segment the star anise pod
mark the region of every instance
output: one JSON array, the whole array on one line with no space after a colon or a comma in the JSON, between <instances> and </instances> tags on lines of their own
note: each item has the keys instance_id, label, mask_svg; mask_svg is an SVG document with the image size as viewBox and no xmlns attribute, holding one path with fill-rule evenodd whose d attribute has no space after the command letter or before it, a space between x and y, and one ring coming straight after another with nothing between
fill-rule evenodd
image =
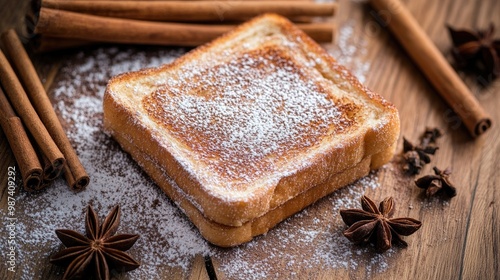
<instances>
[{"instance_id":1,"label":"star anise pod","mask_svg":"<svg viewBox=\"0 0 500 280\"><path fill-rule=\"evenodd\" d=\"M349 227L343 233L348 239L356 244L364 244L370 242L374 244L378 252L383 252L391 248L393 241L407 247L407 244L401 237L401 235L406 236L411 235L421 227L421 222L412 218L392 218L395 208L395 204L392 197L388 197L381 202L378 208L374 202L364 195L361 199L362 209L355 209L339 210L343 220Z\"/></svg>"},{"instance_id":2,"label":"star anise pod","mask_svg":"<svg viewBox=\"0 0 500 280\"><path fill-rule=\"evenodd\" d=\"M100 224L97 214L90 205L87 208L85 223L86 235L83 235L73 230L61 229L56 230L56 234L61 241L67 248L53 255L50 260L54 265L67 266L63 279L70 279L85 275L94 274L96 279L110 279L110 271L114 269L118 272L129 271L137 268L141 265L130 256L124 252L131 248L139 237L139 235L123 234L115 235L120 221L120 209L118 205L113 208L102 224Z\"/></svg>"},{"instance_id":3,"label":"star anise pod","mask_svg":"<svg viewBox=\"0 0 500 280\"><path fill-rule=\"evenodd\" d=\"M500 39L495 40L493 37L494 33L494 25L491 23L488 29L472 31L463 29L455 29L449 26L447 26L454 45L452 52L459 67L467 67L479 70L483 74L487 76L498 77L500 74Z\"/></svg>"},{"instance_id":4,"label":"star anise pod","mask_svg":"<svg viewBox=\"0 0 500 280\"><path fill-rule=\"evenodd\" d=\"M442 132L436 128L427 128L421 140L420 145L415 145L403 137L403 148L405 163L403 167L403 170L410 174L419 174L424 165L430 163L431 159L429 155L434 155L438 148L438 147L434 145L437 139L442 136Z\"/></svg>"},{"instance_id":5,"label":"star anise pod","mask_svg":"<svg viewBox=\"0 0 500 280\"><path fill-rule=\"evenodd\" d=\"M441 130L437 128L426 128L426 129L423 136L422 135L421 146L427 147L431 147L431 145L436 143L437 139L441 137L443 134Z\"/></svg>"},{"instance_id":6,"label":"star anise pod","mask_svg":"<svg viewBox=\"0 0 500 280\"><path fill-rule=\"evenodd\" d=\"M428 175L415 180L415 184L420 188L425 189L427 197L434 195L439 192L443 192L450 197L456 196L456 189L453 185L450 179L451 172L452 171L448 168L442 171L436 167L433 168L435 175Z\"/></svg>"}]
</instances>

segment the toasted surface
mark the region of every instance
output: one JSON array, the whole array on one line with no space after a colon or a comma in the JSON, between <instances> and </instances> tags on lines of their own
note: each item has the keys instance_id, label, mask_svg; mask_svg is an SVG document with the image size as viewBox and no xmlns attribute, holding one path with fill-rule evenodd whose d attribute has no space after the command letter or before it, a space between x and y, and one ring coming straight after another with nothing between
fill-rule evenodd
<instances>
[{"instance_id":1,"label":"toasted surface","mask_svg":"<svg viewBox=\"0 0 500 280\"><path fill-rule=\"evenodd\" d=\"M104 124L126 151L130 152L128 143L136 146L142 153L155 160L165 173L191 198L192 203L206 219L222 225L240 226L263 215L311 188L326 181L331 175L354 167L362 161L391 147L399 135L399 121L397 110L390 104L364 87L320 47L284 18L274 15L265 15L249 22L222 37L187 54L170 65L128 73L115 77L109 82L104 99Z\"/></svg>"}]
</instances>

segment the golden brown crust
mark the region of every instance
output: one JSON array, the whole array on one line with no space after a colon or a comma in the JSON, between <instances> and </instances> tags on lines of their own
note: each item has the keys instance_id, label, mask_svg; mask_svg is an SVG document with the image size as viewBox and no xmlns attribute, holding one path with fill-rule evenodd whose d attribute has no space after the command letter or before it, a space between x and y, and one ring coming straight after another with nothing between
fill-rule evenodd
<instances>
[{"instance_id":1,"label":"golden brown crust","mask_svg":"<svg viewBox=\"0 0 500 280\"><path fill-rule=\"evenodd\" d=\"M265 15L242 25L234 31L227 34L212 42L194 50L170 64L157 68L122 74L114 78L109 82L104 99L104 125L115 137L119 134L126 135L127 141L140 147L142 152L158 162L166 172L186 194L195 200L194 204L206 219L229 226L240 226L278 207L299 194L325 181L331 174L351 168L370 156L388 149L397 140L399 133L399 119L397 111L392 105L360 84L346 69L339 65L318 45L284 18L274 15ZM236 46L229 44L233 41L238 41L240 35L262 21L279 28L291 43L298 44L289 50L295 55L317 62L311 71L318 71L325 79L344 91L351 93L360 100L369 103L371 109L378 114L371 125L364 127L362 131L353 135L345 134L332 134L324 139L324 142L338 142L343 144L337 147L333 145L317 153L303 152L304 164L298 167L295 171L282 175L277 182L254 189L251 195L244 196L235 192L233 198L224 197L220 190L214 190L206 185L198 173L187 168L183 158L177 157L180 148L187 148L169 135L165 136L158 127L144 122L140 118L137 106L142 101L141 97L134 99L134 104L128 104L122 100L123 91L132 89L135 84L147 79L149 84L140 89L148 94L164 85L157 81L165 79L166 73L178 72L185 64L196 62L203 64L210 52L215 52L214 56L222 59L222 50ZM354 112L348 108L348 102L340 102L339 106L345 105L343 113ZM379 166L388 160L387 156L373 164L373 168ZM202 163L198 168L205 168Z\"/></svg>"},{"instance_id":2,"label":"golden brown crust","mask_svg":"<svg viewBox=\"0 0 500 280\"><path fill-rule=\"evenodd\" d=\"M397 142L385 150L379 153L364 159L353 167L336 174L331 175L326 181L296 196L284 203L272 209L263 215L236 227L224 225L208 220L204 216L181 189L166 173L154 160L146 155L137 147L129 142L119 134L115 134L115 138L121 145L139 164L151 177L168 196L180 207L199 230L202 235L205 239L213 244L223 247L229 247L238 245L249 241L256 236L266 233L277 224L315 202L338 189L368 174L372 167L380 167L382 163L386 163L388 159L392 158Z\"/></svg>"}]
</instances>

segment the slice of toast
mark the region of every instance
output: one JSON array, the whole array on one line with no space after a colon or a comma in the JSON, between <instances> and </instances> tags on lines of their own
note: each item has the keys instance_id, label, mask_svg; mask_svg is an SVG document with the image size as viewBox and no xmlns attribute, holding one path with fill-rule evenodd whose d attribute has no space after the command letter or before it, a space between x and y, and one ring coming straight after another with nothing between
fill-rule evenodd
<instances>
[{"instance_id":1,"label":"slice of toast","mask_svg":"<svg viewBox=\"0 0 500 280\"><path fill-rule=\"evenodd\" d=\"M262 216L312 188L327 181L331 175L353 168L366 159L390 149L397 140L399 133L399 117L395 107L360 84L346 69L339 65L323 49L287 20L277 15L265 15L250 21L221 37L188 53L171 64L120 75L109 80L104 99L104 125L126 151L132 152L129 143L137 147L147 158L156 161L158 165L190 199L190 203L209 221L225 226L239 227Z\"/></svg>"},{"instance_id":2,"label":"slice of toast","mask_svg":"<svg viewBox=\"0 0 500 280\"><path fill-rule=\"evenodd\" d=\"M201 213L196 205L195 199L186 193L167 175L165 171L156 160L143 153L140 148L136 146L117 133L114 138L121 143L123 148L129 152L132 157L143 169L178 206L188 217L199 230L202 236L211 243L223 247L229 247L236 246L249 241L254 237L266 233L272 228L282 221L317 201L323 197L348 184L353 182L357 179L367 175L371 169L379 168L393 157L397 142L382 152L369 156L354 166L339 173L332 174L326 181L303 192L277 207L269 211L263 215L236 227L224 225L209 220Z\"/></svg>"}]
</instances>

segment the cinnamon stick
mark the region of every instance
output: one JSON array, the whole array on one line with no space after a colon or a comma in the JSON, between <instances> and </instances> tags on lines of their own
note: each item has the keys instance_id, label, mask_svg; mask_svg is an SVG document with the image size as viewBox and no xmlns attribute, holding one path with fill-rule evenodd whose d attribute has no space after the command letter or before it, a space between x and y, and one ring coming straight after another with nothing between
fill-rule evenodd
<instances>
[{"instance_id":1,"label":"cinnamon stick","mask_svg":"<svg viewBox=\"0 0 500 280\"><path fill-rule=\"evenodd\" d=\"M54 168L59 168L66 163L63 155L53 140L38 116L16 75L9 62L2 51L0 51L0 80L10 101L12 106L19 116L39 146L43 153L50 161Z\"/></svg>"},{"instance_id":2,"label":"cinnamon stick","mask_svg":"<svg viewBox=\"0 0 500 280\"><path fill-rule=\"evenodd\" d=\"M42 154L43 153L38 153L38 157L42 165L43 170L42 183L55 180L56 179L61 175L63 171L63 167L68 165L64 165L57 169L54 169L51 164L47 157ZM35 151L40 151L40 149L35 142L33 145L35 149Z\"/></svg>"},{"instance_id":3,"label":"cinnamon stick","mask_svg":"<svg viewBox=\"0 0 500 280\"><path fill-rule=\"evenodd\" d=\"M86 46L90 46L95 44L95 42L85 40L66 38L62 38L40 35L33 38L30 42L35 52L48 52L52 51L68 49L85 47Z\"/></svg>"},{"instance_id":4,"label":"cinnamon stick","mask_svg":"<svg viewBox=\"0 0 500 280\"><path fill-rule=\"evenodd\" d=\"M180 46L197 46L210 41L231 30L235 26L227 25L212 25L177 23L165 23L103 17L45 8L41 8L39 18L34 33L46 36L104 42L139 44L173 45ZM324 42L333 40L333 25L328 23L311 23L312 24L297 25L305 29L306 33L310 34L313 39Z\"/></svg>"},{"instance_id":5,"label":"cinnamon stick","mask_svg":"<svg viewBox=\"0 0 500 280\"><path fill-rule=\"evenodd\" d=\"M40 184L37 189L38 190L44 189L50 186L54 181L56 179L61 175L63 168L67 164L61 165L60 169L54 170L52 167L52 165L47 157L43 155L38 144L34 141L33 136L27 133L32 145L38 157L39 162L41 163L42 169L42 173L41 180Z\"/></svg>"},{"instance_id":6,"label":"cinnamon stick","mask_svg":"<svg viewBox=\"0 0 500 280\"><path fill-rule=\"evenodd\" d=\"M39 117L57 146L60 149L66 160L66 164L74 179L69 184L72 189L81 189L87 186L89 182L89 177L65 133L63 128L55 112L42 84L32 63L22 44L14 30L11 29L2 34L1 39L6 52L17 71L22 81L28 95ZM51 164L45 170L47 177L52 180L59 176L63 166L55 166Z\"/></svg>"},{"instance_id":7,"label":"cinnamon stick","mask_svg":"<svg viewBox=\"0 0 500 280\"><path fill-rule=\"evenodd\" d=\"M60 169L56 170L53 169L49 160L40 152L40 148L38 146L36 142L34 142L32 137L30 138L32 141L33 147L37 153L38 158L41 164L43 171L42 180L38 189L43 189L48 187L53 184L54 181L61 175L63 171L63 167L68 165L63 165Z\"/></svg>"},{"instance_id":8,"label":"cinnamon stick","mask_svg":"<svg viewBox=\"0 0 500 280\"><path fill-rule=\"evenodd\" d=\"M387 23L389 28L406 50L413 60L419 67L427 78L452 108L457 113L472 136L476 137L487 131L491 125L491 119L462 80L447 61L413 16L399 0L370 0L370 3L380 12L390 13L390 19Z\"/></svg>"},{"instance_id":9,"label":"cinnamon stick","mask_svg":"<svg viewBox=\"0 0 500 280\"><path fill-rule=\"evenodd\" d=\"M0 88L0 124L10 145L20 171L23 182L24 189L27 191L37 190L42 182L42 168L35 151L32 145L19 117L17 117L1 87Z\"/></svg>"},{"instance_id":10,"label":"cinnamon stick","mask_svg":"<svg viewBox=\"0 0 500 280\"><path fill-rule=\"evenodd\" d=\"M124 1L120 0L108 1L78 1L56 0L43 0L42 7L76 12L102 16L135 19L158 21L218 21L245 20L263 13L275 13L286 17L307 16L331 16L335 13L336 3L322 3L302 1L241 1L237 0L233 1L141 1L139 5L136 1Z\"/></svg>"},{"instance_id":11,"label":"cinnamon stick","mask_svg":"<svg viewBox=\"0 0 500 280\"><path fill-rule=\"evenodd\" d=\"M80 39L64 38L42 35L38 35L33 40L32 44L34 51L38 53L47 52L92 46L103 42L92 41ZM335 26L327 23L316 23L312 24L295 24L312 38L319 42L331 42L335 32ZM67 0L70 1L80 1L78 0ZM307 0L299 0L303 2Z\"/></svg>"},{"instance_id":12,"label":"cinnamon stick","mask_svg":"<svg viewBox=\"0 0 500 280\"><path fill-rule=\"evenodd\" d=\"M328 23L325 22L321 23L299 23L295 24L295 25L310 37L316 41L318 42L322 42L327 43L332 42L335 31L335 27L332 23Z\"/></svg>"}]
</instances>

